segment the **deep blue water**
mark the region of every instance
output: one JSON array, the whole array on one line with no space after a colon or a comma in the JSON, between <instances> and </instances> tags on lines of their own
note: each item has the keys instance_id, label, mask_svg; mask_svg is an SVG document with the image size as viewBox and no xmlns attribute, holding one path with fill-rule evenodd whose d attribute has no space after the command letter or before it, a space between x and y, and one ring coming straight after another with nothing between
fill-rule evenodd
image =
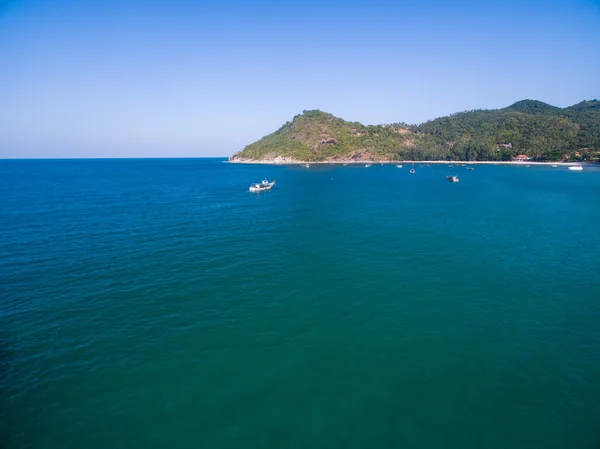
<instances>
[{"instance_id":1,"label":"deep blue water","mask_svg":"<svg viewBox=\"0 0 600 449\"><path fill-rule=\"evenodd\" d=\"M475 171L439 166L416 168L416 175L394 166L320 166L304 167L233 165L215 159L77 160L0 161L0 445L1 449L41 448L410 448L598 448L600 441L600 169L588 167L578 174L565 168L477 166ZM248 185L265 177L278 180L276 190L249 194ZM446 174L459 174L459 184L445 182Z\"/></svg>"}]
</instances>

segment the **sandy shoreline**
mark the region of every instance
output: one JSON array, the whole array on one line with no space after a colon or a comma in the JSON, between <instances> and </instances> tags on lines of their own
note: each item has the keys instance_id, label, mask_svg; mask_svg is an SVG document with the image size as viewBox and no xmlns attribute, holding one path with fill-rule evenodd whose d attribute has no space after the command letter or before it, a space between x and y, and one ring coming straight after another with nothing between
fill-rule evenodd
<instances>
[{"instance_id":1,"label":"sandy shoreline","mask_svg":"<svg viewBox=\"0 0 600 449\"><path fill-rule=\"evenodd\" d=\"M439 161L370 161L320 161L316 162L306 161L299 161L286 158L276 158L267 160L229 160L228 163L245 164L289 165L335 165L346 164L350 165L381 164L391 164L395 165L400 164L440 164L455 165L459 164L474 165L482 164L493 165L514 165L518 166L537 165L554 165L561 166L584 165L590 164L575 162L526 162L504 161Z\"/></svg>"}]
</instances>

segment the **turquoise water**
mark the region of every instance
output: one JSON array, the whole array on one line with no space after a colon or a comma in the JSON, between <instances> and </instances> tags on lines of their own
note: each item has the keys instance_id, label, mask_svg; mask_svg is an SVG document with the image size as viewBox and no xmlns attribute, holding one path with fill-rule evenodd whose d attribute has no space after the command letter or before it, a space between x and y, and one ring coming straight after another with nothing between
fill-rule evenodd
<instances>
[{"instance_id":1,"label":"turquoise water","mask_svg":"<svg viewBox=\"0 0 600 449\"><path fill-rule=\"evenodd\" d=\"M416 167L416 175L394 166L322 166L302 167L231 165L214 159L0 161L0 446L4 448L390 448L598 448L600 434L600 168L587 168L578 174L564 168L479 166L473 171L442 166ZM246 188L264 177L278 180L275 190L252 195ZM460 174L459 184L445 182L446 174Z\"/></svg>"}]
</instances>

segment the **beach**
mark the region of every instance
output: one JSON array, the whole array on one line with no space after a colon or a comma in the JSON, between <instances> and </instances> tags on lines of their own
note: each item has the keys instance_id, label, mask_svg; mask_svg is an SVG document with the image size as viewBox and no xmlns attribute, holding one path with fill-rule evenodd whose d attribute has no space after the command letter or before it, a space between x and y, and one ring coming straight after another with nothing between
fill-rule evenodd
<instances>
[{"instance_id":1,"label":"beach","mask_svg":"<svg viewBox=\"0 0 600 449\"><path fill-rule=\"evenodd\" d=\"M580 162L534 162L498 161L456 161L434 160L423 161L411 160L400 161L390 160L375 161L365 160L346 160L324 161L303 161L285 157L268 158L259 160L237 158L228 160L229 163L244 164L259 164L282 165L316 165L353 164L359 165L366 164L442 164L455 165L459 164L472 165L513 165L518 166L537 165L542 166L546 165L550 166L554 165L561 166L584 165L598 165Z\"/></svg>"}]
</instances>

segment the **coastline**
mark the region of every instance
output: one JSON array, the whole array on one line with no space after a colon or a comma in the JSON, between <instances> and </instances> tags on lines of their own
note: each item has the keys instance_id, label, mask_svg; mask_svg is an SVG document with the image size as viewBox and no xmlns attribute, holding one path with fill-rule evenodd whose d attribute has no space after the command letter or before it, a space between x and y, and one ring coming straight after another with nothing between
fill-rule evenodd
<instances>
[{"instance_id":1,"label":"coastline","mask_svg":"<svg viewBox=\"0 0 600 449\"><path fill-rule=\"evenodd\" d=\"M333 165L346 164L350 165L371 164L384 164L388 165L407 164L455 164L478 165L512 165L519 166L536 165L540 166L549 165L565 166L582 165L595 165L590 163L580 162L534 162L498 161L452 161L438 160L418 161L414 160L396 161L383 160L379 161L360 160L362 161L352 160L326 161L302 161L284 157L279 157L272 159L257 160L251 159L238 159L228 160L227 163L242 164L286 165Z\"/></svg>"}]
</instances>

